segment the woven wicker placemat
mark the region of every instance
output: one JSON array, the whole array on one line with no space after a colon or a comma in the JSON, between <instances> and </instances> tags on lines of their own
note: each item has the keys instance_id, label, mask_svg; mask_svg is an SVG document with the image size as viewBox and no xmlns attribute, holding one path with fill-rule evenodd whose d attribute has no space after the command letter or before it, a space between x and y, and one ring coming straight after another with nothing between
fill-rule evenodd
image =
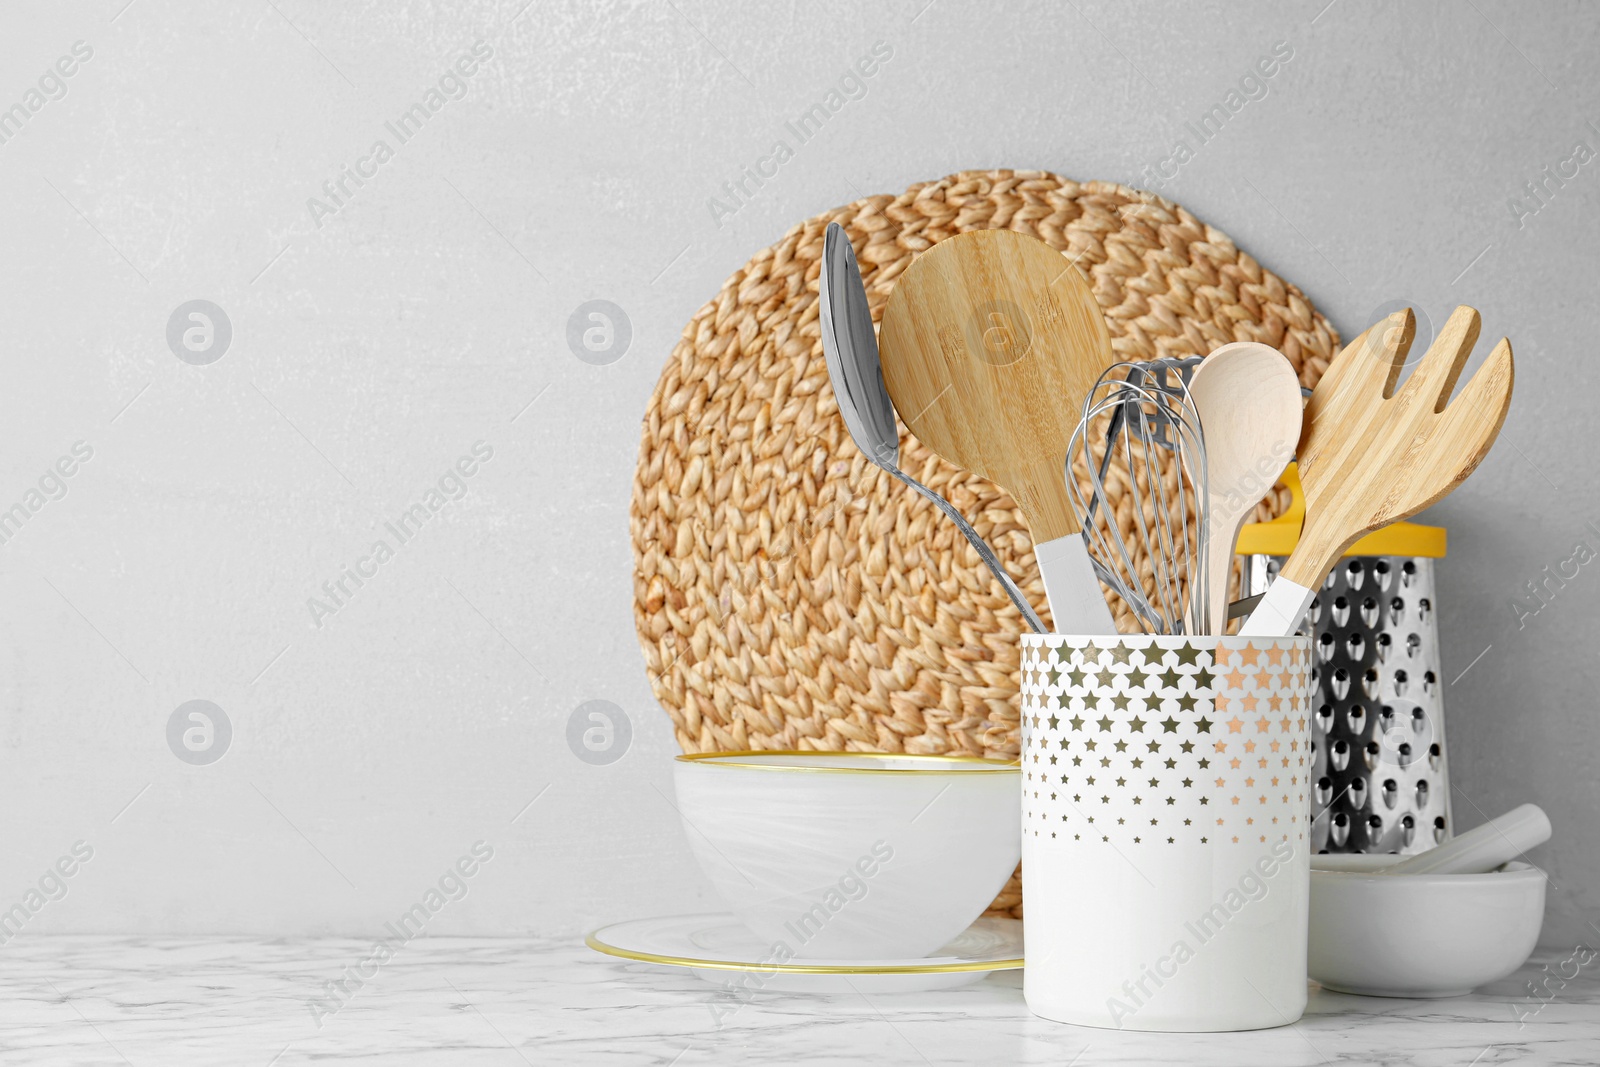
<instances>
[{"instance_id":1,"label":"woven wicker placemat","mask_svg":"<svg viewBox=\"0 0 1600 1067\"><path fill-rule=\"evenodd\" d=\"M869 463L850 441L829 384L818 332L818 279L825 227L839 221L857 250L875 322L896 279L921 250L966 230L1005 228L1041 237L1086 271L1121 359L1203 354L1229 341L1261 341L1281 349L1312 386L1338 348L1338 335L1298 288L1266 270L1223 234L1164 198L1113 183L1076 182L1044 171L970 171L849 204L801 223L737 271L685 327L648 404L631 507L636 623L654 695L671 716L683 750L817 749L1017 756L1020 617L958 532L933 507ZM984 480L946 464L902 432L902 466L965 512L1036 606L1046 604L1026 526L1010 497ZM1021 895L1015 880L995 906L1013 911Z\"/></svg>"}]
</instances>

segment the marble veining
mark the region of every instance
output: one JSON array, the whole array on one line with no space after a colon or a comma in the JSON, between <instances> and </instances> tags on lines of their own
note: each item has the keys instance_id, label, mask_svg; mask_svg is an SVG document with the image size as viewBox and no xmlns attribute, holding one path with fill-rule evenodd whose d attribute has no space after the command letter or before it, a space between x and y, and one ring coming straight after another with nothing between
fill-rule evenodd
<instances>
[{"instance_id":1,"label":"marble veining","mask_svg":"<svg viewBox=\"0 0 1600 1067\"><path fill-rule=\"evenodd\" d=\"M1593 1064L1600 1060L1600 960L1577 969L1569 951L1541 949L1521 972L1468 997L1435 1001L1364 998L1312 988L1307 1014L1296 1026L1242 1034L1162 1035L1082 1029L1033 1018L1023 1005L1020 972L999 973L964 989L918 994L828 996L760 993L741 1003L688 973L599 956L574 939L418 938L375 966L372 941L350 938L285 940L105 937L20 937L1 947L0 1062L10 1065L156 1065L219 1064L282 1067L328 1061L393 1065L618 1064L883 1064L1033 1063L1063 1065L1183 1064L1194 1065L1404 1064L1408 1065ZM1529 982L1544 980L1543 1002L1530 997ZM346 993L328 991L332 980L344 980Z\"/></svg>"}]
</instances>

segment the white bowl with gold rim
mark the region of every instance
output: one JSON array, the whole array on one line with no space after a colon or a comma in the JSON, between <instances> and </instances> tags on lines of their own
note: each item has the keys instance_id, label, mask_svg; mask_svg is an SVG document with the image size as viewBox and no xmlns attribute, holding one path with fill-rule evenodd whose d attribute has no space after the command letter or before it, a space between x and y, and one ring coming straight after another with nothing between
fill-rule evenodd
<instances>
[{"instance_id":1,"label":"white bowl with gold rim","mask_svg":"<svg viewBox=\"0 0 1600 1067\"><path fill-rule=\"evenodd\" d=\"M1015 869L1020 851L1017 763L971 757L860 753L744 752L679 755L674 769L677 804L691 848L716 889L743 923L794 958L858 959L925 956L961 933L982 913Z\"/></svg>"}]
</instances>

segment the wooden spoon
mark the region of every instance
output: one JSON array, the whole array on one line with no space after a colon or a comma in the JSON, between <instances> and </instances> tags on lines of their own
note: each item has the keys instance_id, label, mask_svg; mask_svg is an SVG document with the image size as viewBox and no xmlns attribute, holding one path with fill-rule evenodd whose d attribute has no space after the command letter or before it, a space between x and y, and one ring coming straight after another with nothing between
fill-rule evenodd
<instances>
[{"instance_id":1,"label":"wooden spoon","mask_svg":"<svg viewBox=\"0 0 1600 1067\"><path fill-rule=\"evenodd\" d=\"M1297 375L1286 357L1272 346L1253 342L1235 342L1217 348L1193 370L1188 386L1190 397L1200 418L1205 450L1207 500L1205 519L1208 547L1205 556L1203 581L1193 582L1194 594L1189 633L1206 632L1226 633L1228 583L1240 528L1292 459L1301 434L1302 402Z\"/></svg>"},{"instance_id":2,"label":"wooden spoon","mask_svg":"<svg viewBox=\"0 0 1600 1067\"><path fill-rule=\"evenodd\" d=\"M1065 484L1067 447L1080 418L1083 398L1114 359L1104 318L1083 276L1063 255L1039 239L1002 229L966 232L943 241L914 259L891 293L879 328L882 370L896 410L914 434L941 457L1003 487L1015 498L1029 525L1057 633L1115 634L1111 613L1096 579Z\"/></svg>"},{"instance_id":3,"label":"wooden spoon","mask_svg":"<svg viewBox=\"0 0 1600 1067\"><path fill-rule=\"evenodd\" d=\"M1348 345L1330 365L1306 407L1297 463L1306 503L1306 516L1299 541L1261 602L1239 631L1244 636L1284 636L1294 633L1317 588L1346 549L1362 535L1408 517L1448 495L1478 466L1492 445L1505 419L1515 379L1511 345L1504 337L1454 401L1450 394L1479 335L1480 317L1474 308L1458 306L1403 386L1395 388L1415 331L1410 308L1386 318Z\"/></svg>"}]
</instances>

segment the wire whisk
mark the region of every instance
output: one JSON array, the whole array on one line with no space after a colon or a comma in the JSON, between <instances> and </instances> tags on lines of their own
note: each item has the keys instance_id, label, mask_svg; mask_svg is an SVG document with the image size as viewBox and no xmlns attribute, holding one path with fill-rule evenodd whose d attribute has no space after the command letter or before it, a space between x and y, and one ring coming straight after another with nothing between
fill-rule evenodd
<instances>
[{"instance_id":1,"label":"wire whisk","mask_svg":"<svg viewBox=\"0 0 1600 1067\"><path fill-rule=\"evenodd\" d=\"M1201 357L1163 358L1151 361L1118 363L1105 370L1085 399L1082 418L1068 448L1066 481L1097 575L1129 608L1141 632L1163 634L1211 633L1204 562L1209 546L1205 520L1208 487L1203 429L1186 380ZM1080 457L1087 475L1088 493L1073 472Z\"/></svg>"}]
</instances>

